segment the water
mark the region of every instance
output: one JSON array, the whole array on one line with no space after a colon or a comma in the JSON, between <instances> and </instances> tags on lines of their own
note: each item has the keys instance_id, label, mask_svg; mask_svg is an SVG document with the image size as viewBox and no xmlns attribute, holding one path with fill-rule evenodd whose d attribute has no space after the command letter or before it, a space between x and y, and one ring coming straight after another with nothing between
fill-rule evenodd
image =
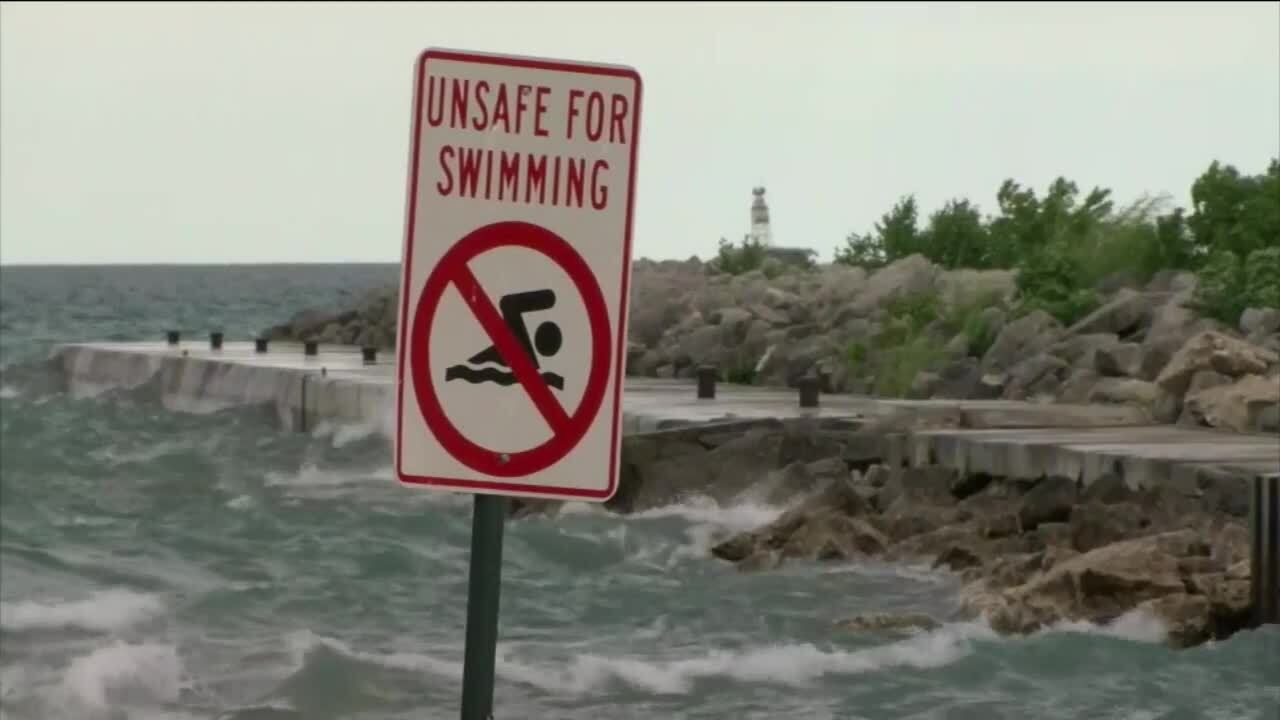
<instances>
[{"instance_id":1,"label":"water","mask_svg":"<svg viewBox=\"0 0 1280 720\"><path fill-rule=\"evenodd\" d=\"M455 718L460 695L470 498L398 487L392 476L387 440L372 429L326 427L308 435L277 432L268 418L247 409L202 416L171 414L129 393L77 400L51 390L34 366L56 342L91 338L156 339L172 326L197 336L216 326L242 339L306 306L338 304L395 277L394 266L353 267L1 269L0 278L0 710L1 718ZM795 565L774 573L743 575L708 556L707 547L724 533L768 522L780 509L750 506L723 509L695 503L614 519L583 505L556 519L531 518L508 525L495 717L500 719L751 718L1259 718L1280 718L1280 634L1273 629L1178 653L1159 645L1162 628L1141 617L1124 618L1113 627L1070 626L1018 640L996 638L981 624L951 623L934 632L899 639L856 636L831 630L832 622L859 612L901 609L946 616L954 607L954 580L925 570L874 565Z\"/></svg>"}]
</instances>

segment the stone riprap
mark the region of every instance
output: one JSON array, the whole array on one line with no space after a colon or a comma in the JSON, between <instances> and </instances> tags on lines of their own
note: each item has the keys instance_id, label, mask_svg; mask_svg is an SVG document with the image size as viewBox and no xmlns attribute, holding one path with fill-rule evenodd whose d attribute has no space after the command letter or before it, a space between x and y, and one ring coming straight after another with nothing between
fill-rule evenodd
<instances>
[{"instance_id":1,"label":"stone riprap","mask_svg":"<svg viewBox=\"0 0 1280 720\"><path fill-rule=\"evenodd\" d=\"M1114 289L1100 308L1068 328L1041 310L1019 315L1014 306L1016 273L1009 271L946 270L915 254L872 272L839 264L786 272L770 277L759 271L733 276L713 273L699 260L633 263L628 324L627 372L633 378L690 379L700 365L715 365L720 379L766 387L794 387L807 375L819 377L825 391L839 394L892 395L918 399L1001 399L1053 403L1122 405L1140 409L1152 422L1243 431L1280 432L1280 309L1250 308L1234 328L1197 315L1191 307L1197 280L1191 273L1162 272L1145 286ZM357 306L337 313L305 312L264 332L269 338L394 348L398 290L391 287L369 293ZM899 345L907 326L916 327L907 346Z\"/></svg>"}]
</instances>

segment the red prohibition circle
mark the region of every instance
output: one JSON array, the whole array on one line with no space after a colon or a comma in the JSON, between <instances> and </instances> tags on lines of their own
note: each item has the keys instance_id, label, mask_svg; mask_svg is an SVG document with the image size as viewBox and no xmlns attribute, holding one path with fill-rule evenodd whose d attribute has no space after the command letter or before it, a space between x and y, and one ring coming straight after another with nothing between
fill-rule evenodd
<instances>
[{"instance_id":1,"label":"red prohibition circle","mask_svg":"<svg viewBox=\"0 0 1280 720\"><path fill-rule=\"evenodd\" d=\"M429 275L416 306L410 340L412 349L410 363L416 398L426 424L442 447L461 463L476 471L499 477L518 477L542 471L564 458L585 435L603 403L610 364L610 329L604 296L588 264L568 242L543 226L517 221L501 221L478 228L462 238L442 256ZM566 412L518 345L467 264L481 254L502 247L522 247L539 252L565 271L582 297L591 334L589 370L580 404L571 415ZM539 445L522 451L504 453L481 446L464 435L449 418L438 397L428 346L442 296L448 287L454 286L505 360L536 407L550 425L553 437Z\"/></svg>"}]
</instances>

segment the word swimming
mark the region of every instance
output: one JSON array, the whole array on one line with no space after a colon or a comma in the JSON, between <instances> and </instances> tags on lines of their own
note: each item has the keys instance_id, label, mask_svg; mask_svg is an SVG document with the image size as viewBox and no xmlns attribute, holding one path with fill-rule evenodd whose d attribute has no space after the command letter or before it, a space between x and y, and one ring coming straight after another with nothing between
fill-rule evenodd
<instances>
[{"instance_id":1,"label":"word swimming","mask_svg":"<svg viewBox=\"0 0 1280 720\"><path fill-rule=\"evenodd\" d=\"M436 190L442 197L479 198L545 206L606 209L609 198L608 176L609 166L607 160L566 157L554 155L500 151L443 144L439 151L439 163L442 176L436 184Z\"/></svg>"}]
</instances>

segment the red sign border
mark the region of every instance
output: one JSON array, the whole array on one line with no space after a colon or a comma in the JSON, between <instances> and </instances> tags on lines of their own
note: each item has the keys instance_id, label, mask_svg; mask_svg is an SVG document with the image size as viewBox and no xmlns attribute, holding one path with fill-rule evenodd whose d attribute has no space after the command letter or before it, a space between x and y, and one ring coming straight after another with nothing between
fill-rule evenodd
<instances>
[{"instance_id":1,"label":"red sign border","mask_svg":"<svg viewBox=\"0 0 1280 720\"><path fill-rule=\"evenodd\" d=\"M439 398L429 352L415 352L407 370L413 378L415 395L424 419L440 445L454 458L474 471L497 477L518 477L542 471L562 460L590 430L604 402L611 351L608 312L603 294L589 266L567 241L544 227L524 221L497 221L474 230L452 246L441 258L428 277L417 303L409 340L417 347L424 347L429 341L444 292L451 286L466 294L458 285L460 275L470 274L467 265L477 256L501 247L521 247L541 253L567 274L583 301L589 325L591 358L582 397L577 408L567 415L568 426L559 433L552 426L552 438L532 448L512 452L505 460L499 460L500 452L485 447L463 434L448 416ZM525 389L536 408L542 409L530 390ZM547 386L543 385L551 402L556 402ZM490 336L495 346L502 352L497 338ZM515 364L508 355L506 361L516 371Z\"/></svg>"},{"instance_id":2,"label":"red sign border","mask_svg":"<svg viewBox=\"0 0 1280 720\"><path fill-rule=\"evenodd\" d=\"M405 225L398 325L396 392L397 415L395 469L398 479L403 483L483 493L554 497L584 500L607 501L616 493L619 478L622 407L622 390L625 367L635 200L635 186L644 82L633 68L615 65L578 63L568 61L431 48L419 53L415 66L415 73L410 161L407 176ZM427 64L431 59L630 79L634 84L634 110L620 289L614 357L615 362L610 456L607 487L603 490L458 478L408 475L403 470L403 440L405 349L415 223L417 216L417 197L422 111Z\"/></svg>"}]
</instances>

